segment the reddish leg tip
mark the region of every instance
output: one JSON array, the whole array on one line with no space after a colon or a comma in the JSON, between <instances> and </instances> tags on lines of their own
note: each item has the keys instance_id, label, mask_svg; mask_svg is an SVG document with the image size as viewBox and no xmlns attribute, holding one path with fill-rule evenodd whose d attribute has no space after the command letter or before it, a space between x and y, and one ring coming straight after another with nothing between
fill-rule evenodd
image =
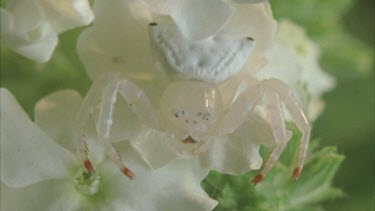
<instances>
[{"instance_id":1,"label":"reddish leg tip","mask_svg":"<svg viewBox=\"0 0 375 211\"><path fill-rule=\"evenodd\" d=\"M86 169L90 174L94 172L94 169L90 160L88 160L88 159L84 161L84 165Z\"/></svg>"},{"instance_id":2,"label":"reddish leg tip","mask_svg":"<svg viewBox=\"0 0 375 211\"><path fill-rule=\"evenodd\" d=\"M131 170L123 166L123 167L120 168L121 172L126 176L132 180L135 178L135 177Z\"/></svg>"},{"instance_id":3,"label":"reddish leg tip","mask_svg":"<svg viewBox=\"0 0 375 211\"><path fill-rule=\"evenodd\" d=\"M293 180L299 179L298 178L301 172L301 168L300 167L296 167L293 172L292 177Z\"/></svg>"},{"instance_id":4,"label":"reddish leg tip","mask_svg":"<svg viewBox=\"0 0 375 211\"><path fill-rule=\"evenodd\" d=\"M263 174L259 174L255 177L254 178L252 181L252 183L254 186L263 180L264 176Z\"/></svg>"}]
</instances>

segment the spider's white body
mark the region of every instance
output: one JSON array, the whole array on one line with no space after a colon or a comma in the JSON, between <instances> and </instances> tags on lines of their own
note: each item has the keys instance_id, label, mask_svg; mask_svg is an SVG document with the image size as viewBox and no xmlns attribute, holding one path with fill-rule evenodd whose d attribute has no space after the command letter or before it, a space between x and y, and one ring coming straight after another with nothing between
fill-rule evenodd
<instances>
[{"instance_id":1,"label":"spider's white body","mask_svg":"<svg viewBox=\"0 0 375 211\"><path fill-rule=\"evenodd\" d=\"M240 39L233 39L234 32L227 30L223 30L222 32L202 40L187 40L172 24L167 22L161 25L154 23L150 24L149 31L152 39L157 49L161 51L167 62L175 71L186 77L192 78L212 83L217 83L222 82L231 76L239 72L253 49L255 45L253 38L249 37L244 37Z\"/></svg>"},{"instance_id":2,"label":"spider's white body","mask_svg":"<svg viewBox=\"0 0 375 211\"><path fill-rule=\"evenodd\" d=\"M113 112L117 94L120 94L140 120L149 127L164 131L183 143L196 145L195 153L200 153L210 147L210 142L215 141L215 137L232 133L238 129L247 119L256 106L261 102L269 118L269 123L273 131L274 141L276 145L262 171L253 181L256 184L268 173L283 151L290 137L285 125L282 104L295 122L302 134L297 167L292 176L297 177L301 171L306 154L310 132L310 128L307 119L288 86L276 79L270 79L258 81L249 76L243 77L233 77L229 79L236 91L239 84L246 84L240 93L233 92L229 99L218 90L219 83L238 73L252 49L253 40L245 38L237 41L224 36L222 42L214 42L211 38L195 43L190 43L179 34L171 36L168 30L159 29L157 24L150 24L150 33L153 40L171 68L184 76L185 80L174 80L167 85L160 96L160 105L152 105L145 92L133 82L118 73L105 74L95 81L84 102L78 117L82 128L90 114L100 101L100 110L97 125L98 134L103 139L109 138L111 129ZM210 56L206 47L217 48L219 52L213 52L211 57L220 56L220 58L209 58L196 62L197 58ZM123 167L115 153L112 149L111 158ZM200 81L188 79L186 77L200 80ZM168 35L172 38L167 40Z\"/></svg>"}]
</instances>

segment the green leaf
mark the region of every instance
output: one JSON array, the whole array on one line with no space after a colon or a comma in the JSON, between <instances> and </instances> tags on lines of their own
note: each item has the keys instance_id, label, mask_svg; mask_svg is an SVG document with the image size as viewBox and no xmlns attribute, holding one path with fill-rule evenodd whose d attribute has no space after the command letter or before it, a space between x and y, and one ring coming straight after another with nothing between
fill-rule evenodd
<instances>
[{"instance_id":1,"label":"green leaf","mask_svg":"<svg viewBox=\"0 0 375 211\"><path fill-rule=\"evenodd\" d=\"M331 187L333 178L344 158L344 156L338 154L336 147L327 147L317 150L318 146L318 141L312 141L312 146L309 151L308 157L303 171L300 177L297 181L293 181L290 176L295 165L296 152L299 144L299 135L297 132L292 138L279 161L263 181L254 187L250 184L250 180L255 176L257 172L250 172L241 176L237 176L221 175L216 172L211 172L202 185L210 195L220 201L216 210L250 210L265 211L322 210L319 203L325 200L343 196L342 190ZM268 150L264 150L263 156L268 156Z\"/></svg>"},{"instance_id":2,"label":"green leaf","mask_svg":"<svg viewBox=\"0 0 375 211\"><path fill-rule=\"evenodd\" d=\"M355 38L349 34L339 30L336 31L331 31L326 33L324 37L320 37L317 41L320 46L321 46L322 50L321 64L328 70L334 71L338 72L341 76L352 77L354 76L352 72L355 70L361 73L370 73L372 68L374 64L374 51L366 45L361 41Z\"/></svg>"},{"instance_id":3,"label":"green leaf","mask_svg":"<svg viewBox=\"0 0 375 211\"><path fill-rule=\"evenodd\" d=\"M4 8L6 5L7 1L5 0L0 0L0 7Z\"/></svg>"},{"instance_id":4,"label":"green leaf","mask_svg":"<svg viewBox=\"0 0 375 211\"><path fill-rule=\"evenodd\" d=\"M89 87L90 82L80 61L76 52L76 40L82 29L76 29L63 34L59 37L60 39L58 46L49 62L41 64L25 58L15 53L4 46L1 46L0 62L1 66L1 87L7 88L13 93L30 116L32 116L35 102L44 96L54 91L62 89L73 89L85 94Z\"/></svg>"},{"instance_id":5,"label":"green leaf","mask_svg":"<svg viewBox=\"0 0 375 211\"><path fill-rule=\"evenodd\" d=\"M279 1L275 0L271 2L270 0L273 11L274 16L278 19L287 18L300 25L307 29L308 34L311 36L325 35L323 34L327 31L331 31L333 27L335 30L338 25L342 25L341 18L353 5L353 0L311 0L307 1L293 0L289 0Z\"/></svg>"},{"instance_id":6,"label":"green leaf","mask_svg":"<svg viewBox=\"0 0 375 211\"><path fill-rule=\"evenodd\" d=\"M322 63L323 68L330 72L352 76L354 72L364 73L368 74L372 71L374 64L374 54L373 49L351 35L345 29L343 21L343 17L353 5L353 0L311 0L307 1L293 0L289 0L279 1L275 0L270 2L276 19L288 19L296 23L306 30L307 34L315 41L319 44L322 52Z\"/></svg>"}]
</instances>

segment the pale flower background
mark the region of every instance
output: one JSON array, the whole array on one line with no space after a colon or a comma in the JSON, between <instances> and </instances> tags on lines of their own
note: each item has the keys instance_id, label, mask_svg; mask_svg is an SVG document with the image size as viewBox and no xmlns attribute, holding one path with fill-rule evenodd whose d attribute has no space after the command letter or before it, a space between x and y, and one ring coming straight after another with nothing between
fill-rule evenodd
<instances>
[{"instance_id":1,"label":"pale flower background","mask_svg":"<svg viewBox=\"0 0 375 211\"><path fill-rule=\"evenodd\" d=\"M41 0L30 0L26 1L22 0L13 0L7 2L7 7L0 10L1 20L1 43L22 55L38 62L45 62L49 60L54 50L58 43L58 35L68 30L82 26L87 25L92 21L94 17L89 4L88 0L59 0L55 1Z\"/></svg>"},{"instance_id":2,"label":"pale flower background","mask_svg":"<svg viewBox=\"0 0 375 211\"><path fill-rule=\"evenodd\" d=\"M76 131L74 119L82 100L77 92L68 90L54 93L40 100L37 104L35 110L35 123L31 122L10 92L5 89L1 89L1 176L1 210L7 211L16 210L104 210L124 211L181 210L212 210L218 203L214 200L209 198L200 185L201 181L207 176L208 171L200 166L196 159L183 159L177 160L162 168L155 170L150 169L126 141L118 144L117 149L126 164L132 169L136 176L133 181L124 176L115 164L107 159L104 144L97 139L93 127L88 127L86 134L90 158L97 172L93 176L93 183L85 189L85 181L80 186L76 184L83 171L83 164L78 154L79 142L73 138Z\"/></svg>"},{"instance_id":3,"label":"pale flower background","mask_svg":"<svg viewBox=\"0 0 375 211\"><path fill-rule=\"evenodd\" d=\"M335 86L335 82L332 76L331 76L321 69L319 62L320 55L319 48L306 35L303 28L287 20L281 20L278 24L278 29L275 43L267 54L267 64L255 75L258 80L275 77L281 80L290 86L311 123L313 123L319 116L324 109L324 101L320 98L324 93L331 90Z\"/></svg>"},{"instance_id":4,"label":"pale flower background","mask_svg":"<svg viewBox=\"0 0 375 211\"><path fill-rule=\"evenodd\" d=\"M322 116L316 120L314 125L313 136L321 139L322 145L338 145L339 151L347 156L335 179L335 184L341 188L350 198L332 200L322 205L329 210L337 209L348 210L369 210L373 208L373 192L374 188L373 173L373 141L374 137L373 126L373 113L374 103L373 80L374 16L373 11L374 1L324 0L301 1L297 0L287 0L285 1L271 1L274 14L278 20L287 18L302 27L308 37L321 48L322 55L320 61L321 66L337 79L337 87L333 92L323 96L326 105L326 109ZM62 34L59 44L49 63L41 65L36 64L14 53L1 43L1 84L12 91L30 116L32 116L35 103L44 96L52 91L67 88L78 90L83 94L87 91L90 82L76 53L75 42L82 29L79 29ZM253 195L254 201L243 200L244 194L265 193L266 205L272 206L272 202L283 204L278 197L271 198L278 183L270 184L271 179L258 188L249 190L249 176L245 177L236 177L236 182L232 183L231 178L225 177L214 184L215 189L214 196L224 206L242 208L252 202L256 203L261 200ZM108 59L120 62L124 59L120 56ZM298 181L294 186L303 188L303 181ZM286 186L277 186L282 193ZM346 29L355 34L356 38L349 34ZM235 187L236 192L231 192L231 187ZM3 0L0 6L4 6ZM213 181L213 177L208 177Z\"/></svg>"}]
</instances>

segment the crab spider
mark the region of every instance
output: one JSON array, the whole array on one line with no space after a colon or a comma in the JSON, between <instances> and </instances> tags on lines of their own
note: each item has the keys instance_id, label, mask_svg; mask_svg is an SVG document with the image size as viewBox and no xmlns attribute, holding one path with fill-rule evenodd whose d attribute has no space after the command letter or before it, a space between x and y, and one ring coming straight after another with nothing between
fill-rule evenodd
<instances>
[{"instance_id":1,"label":"crab spider","mask_svg":"<svg viewBox=\"0 0 375 211\"><path fill-rule=\"evenodd\" d=\"M217 137L235 132L249 117L257 105L262 105L268 117L268 122L272 130L275 146L264 166L260 173L252 180L253 184L259 183L272 168L280 156L289 141L290 135L285 126L284 111L287 111L295 122L302 135L299 149L297 166L291 176L296 180L302 169L306 155L310 133L310 127L304 114L288 86L276 79L270 79L258 81L249 75L236 77L255 46L255 40L250 37L237 39L229 29L225 29L213 36L203 40L193 41L185 39L173 23L166 21L161 24L155 23L149 24L150 37L159 56L159 61L164 60L167 65L163 68L172 69L185 79L169 77L163 91L158 95L160 102L152 104L146 93L134 82L126 76L119 73L107 73L96 79L86 97L77 116L78 127L82 129L99 104L99 114L96 126L99 138L107 143L109 156L126 176L133 178L133 173L121 163L120 159L109 140L117 94L122 97L142 123L148 127L167 132L179 144L171 143L182 156L184 152L179 148L181 144L196 154L206 151ZM81 139L83 160L88 171L94 171L89 160L85 154L86 147L83 139ZM230 91L223 93L219 86L230 83ZM245 85L240 92L240 85Z\"/></svg>"},{"instance_id":2,"label":"crab spider","mask_svg":"<svg viewBox=\"0 0 375 211\"><path fill-rule=\"evenodd\" d=\"M106 140L110 136L114 107L118 94L125 100L132 110L144 124L150 127L166 131L185 144L197 145L196 154L208 149L210 141L214 141L216 136L232 133L238 129L257 105L263 100L266 112L270 118L270 124L273 131L274 140L276 145L265 164L262 170L253 180L253 184L259 183L271 169L285 148L290 137L285 125L282 104L294 120L302 135L298 156L298 163L293 173L294 180L298 177L302 169L306 154L310 132L309 125L305 116L289 88L283 83L275 78L262 81L251 80L247 82L247 88L234 98L229 108L225 110L223 99L216 85L198 81L181 81L173 82L167 86L161 97L160 104L160 111L154 108L144 92L133 82L123 77L118 73L109 73L97 79L86 97L78 114L79 125L84 126L92 112L96 110L96 105L100 105L99 114L96 127L100 138L108 143L109 156L126 176L133 178L133 173L121 163L119 157L110 142ZM88 158L84 157L86 169L90 172L93 166L88 165Z\"/></svg>"}]
</instances>

